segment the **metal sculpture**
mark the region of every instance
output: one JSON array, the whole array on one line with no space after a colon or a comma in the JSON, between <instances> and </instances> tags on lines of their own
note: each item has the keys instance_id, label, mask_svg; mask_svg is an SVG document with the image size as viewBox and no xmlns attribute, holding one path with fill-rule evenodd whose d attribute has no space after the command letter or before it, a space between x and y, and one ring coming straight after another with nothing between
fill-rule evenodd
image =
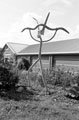
<instances>
[{"instance_id":1,"label":"metal sculpture","mask_svg":"<svg viewBox=\"0 0 79 120\"><path fill-rule=\"evenodd\" d=\"M42 77L43 83L46 88L47 91L47 86L46 82L44 78L42 64L41 58L42 46L43 42L47 42L53 39L55 36L58 30L62 30L69 34L69 33L65 28L61 27L55 28L51 28L46 25L50 14L50 12L49 12L44 23L45 24L38 24L38 23L37 19L33 17L33 19L37 22L37 26L33 28L28 27L23 29L22 32L26 30L29 30L30 35L33 40L39 42L40 44L38 58L30 67L28 70L28 77L29 75L30 70L35 66L35 65L39 60L40 63L40 68ZM51 31L55 31L51 38L46 40L42 40L42 35L44 35L45 31L45 29L47 29ZM31 31L35 30L38 29L38 30L37 38L39 39L35 39L33 36ZM30 79L29 81L29 86L30 84ZM42 29L39 28L42 27Z\"/></svg>"}]
</instances>

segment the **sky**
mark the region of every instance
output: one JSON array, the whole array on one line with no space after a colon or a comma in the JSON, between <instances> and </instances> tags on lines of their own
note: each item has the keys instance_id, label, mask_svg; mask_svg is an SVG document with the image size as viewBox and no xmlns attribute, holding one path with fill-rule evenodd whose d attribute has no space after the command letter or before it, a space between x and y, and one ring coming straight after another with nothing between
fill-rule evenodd
<instances>
[{"instance_id":1,"label":"sky","mask_svg":"<svg viewBox=\"0 0 79 120\"><path fill-rule=\"evenodd\" d=\"M38 43L31 39L31 38L28 31L21 32L23 28L28 27L35 27L37 24L33 17L37 19L39 23L44 23L46 17L48 13L49 11L50 13L50 15L47 24L49 26L52 28L58 27L62 27L66 28L69 32L71 34L68 34L63 31L58 31L55 37L52 41L61 40L65 40L75 38L79 38L79 4L79 0L0 0L0 47L3 47L7 42L11 42L27 44L33 44ZM54 33L46 30L45 34L46 35L42 36L44 41L45 37L47 39L49 39L53 34ZM37 37L37 32L33 32L32 34L36 37Z\"/></svg>"}]
</instances>

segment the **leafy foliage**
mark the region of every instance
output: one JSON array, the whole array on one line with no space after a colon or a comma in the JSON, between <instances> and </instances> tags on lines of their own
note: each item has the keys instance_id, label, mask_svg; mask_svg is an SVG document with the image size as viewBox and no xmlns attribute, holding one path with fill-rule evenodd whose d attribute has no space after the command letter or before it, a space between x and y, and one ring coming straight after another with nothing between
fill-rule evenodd
<instances>
[{"instance_id":1,"label":"leafy foliage","mask_svg":"<svg viewBox=\"0 0 79 120\"><path fill-rule=\"evenodd\" d=\"M45 78L47 83L49 84L56 85L64 87L66 87L70 86L73 78L72 74L70 72L66 72L59 69L57 70L54 69L50 70L46 70L45 73Z\"/></svg>"},{"instance_id":2,"label":"leafy foliage","mask_svg":"<svg viewBox=\"0 0 79 120\"><path fill-rule=\"evenodd\" d=\"M57 86L61 86L65 88L65 87L69 87L73 85L71 84L79 84L79 74L72 73L68 71L66 72L62 70L58 69L52 69L50 70L46 69L48 70L43 70L45 80L46 80L47 85L52 85L53 87L53 85ZM35 86L36 84L37 86L40 85L41 87L45 87L43 85L41 73L39 72L30 72L30 78L31 84ZM23 74L20 73L19 75L21 80L22 77L22 83L24 79L24 85L28 80L27 73L25 72L24 74L22 71Z\"/></svg>"},{"instance_id":3,"label":"leafy foliage","mask_svg":"<svg viewBox=\"0 0 79 120\"><path fill-rule=\"evenodd\" d=\"M17 68L20 70L28 70L30 66L30 65L29 61L25 58L20 58L17 63Z\"/></svg>"},{"instance_id":4,"label":"leafy foliage","mask_svg":"<svg viewBox=\"0 0 79 120\"><path fill-rule=\"evenodd\" d=\"M1 65L0 68L0 82L2 86L6 88L7 87L9 87L10 88L15 86L18 82L18 77L15 72L10 71L9 69Z\"/></svg>"}]
</instances>

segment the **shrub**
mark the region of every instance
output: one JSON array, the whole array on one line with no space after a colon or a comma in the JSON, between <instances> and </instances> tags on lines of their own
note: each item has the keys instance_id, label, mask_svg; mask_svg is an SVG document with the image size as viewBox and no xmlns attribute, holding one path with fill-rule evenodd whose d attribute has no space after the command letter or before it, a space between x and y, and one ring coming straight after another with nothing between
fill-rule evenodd
<instances>
[{"instance_id":1,"label":"shrub","mask_svg":"<svg viewBox=\"0 0 79 120\"><path fill-rule=\"evenodd\" d=\"M10 71L9 69L3 66L0 66L0 81L2 85L3 86L7 89L6 87L9 87L10 88L15 86L18 82L18 77L15 72Z\"/></svg>"},{"instance_id":2,"label":"shrub","mask_svg":"<svg viewBox=\"0 0 79 120\"><path fill-rule=\"evenodd\" d=\"M70 72L66 72L59 69L54 69L50 70L45 70L44 73L44 77L48 85L49 84L55 85L59 86L66 87L70 86L73 80L73 77L71 73Z\"/></svg>"},{"instance_id":3,"label":"shrub","mask_svg":"<svg viewBox=\"0 0 79 120\"><path fill-rule=\"evenodd\" d=\"M17 67L19 70L28 70L30 66L30 65L29 61L25 58L20 58L19 60L18 58Z\"/></svg>"},{"instance_id":4,"label":"shrub","mask_svg":"<svg viewBox=\"0 0 79 120\"><path fill-rule=\"evenodd\" d=\"M74 79L76 79L78 78L74 78L74 77L70 72L66 72L59 69L57 70L54 69L50 70L46 69L48 70L43 70L44 78L47 84L52 85L66 87L72 86L70 85L73 83ZM42 87L44 87L42 79L42 76L40 72L39 73L35 72L30 72L29 78L32 86L36 86L36 87L40 85ZM24 85L27 85L28 81L28 77L26 76L28 76L27 72L19 71L19 75L21 83L20 81L20 83ZM76 81L78 80L74 80Z\"/></svg>"},{"instance_id":5,"label":"shrub","mask_svg":"<svg viewBox=\"0 0 79 120\"><path fill-rule=\"evenodd\" d=\"M37 72L33 72L33 71L29 73L29 76L30 84L32 87L37 89L38 86L42 86L43 87L41 74L40 77ZM28 72L24 70L20 71L18 71L19 81L19 83L17 84L24 86L28 86L29 81L28 80Z\"/></svg>"},{"instance_id":6,"label":"shrub","mask_svg":"<svg viewBox=\"0 0 79 120\"><path fill-rule=\"evenodd\" d=\"M78 84L79 87L79 73L78 73L74 75L73 80L73 84Z\"/></svg>"},{"instance_id":7,"label":"shrub","mask_svg":"<svg viewBox=\"0 0 79 120\"><path fill-rule=\"evenodd\" d=\"M60 69L52 69L50 70L46 69L48 70L43 70L44 75L44 79L45 79L47 84L50 85L61 86L65 88L65 87L69 87L73 84L76 84L76 82L79 86L79 74L78 74L73 73L72 75L72 73L68 71L66 72ZM37 87L39 86L44 87L41 74L40 75L40 71L39 73L37 72L32 72L34 71L30 72L29 77L30 81L32 86ZM18 70L17 69L13 71L15 71L17 70L17 71L19 72L16 72L18 74L20 81L19 83L22 85L26 85L27 87L28 83L28 72L25 70Z\"/></svg>"},{"instance_id":8,"label":"shrub","mask_svg":"<svg viewBox=\"0 0 79 120\"><path fill-rule=\"evenodd\" d=\"M24 86L28 86L28 74L26 70L18 70L17 75L18 73L19 80L18 85Z\"/></svg>"}]
</instances>

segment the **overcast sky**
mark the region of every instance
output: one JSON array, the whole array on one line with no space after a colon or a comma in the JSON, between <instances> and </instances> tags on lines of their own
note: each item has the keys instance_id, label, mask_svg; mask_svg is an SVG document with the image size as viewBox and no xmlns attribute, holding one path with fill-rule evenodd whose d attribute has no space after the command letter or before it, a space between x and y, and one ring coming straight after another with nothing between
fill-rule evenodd
<instances>
[{"instance_id":1,"label":"overcast sky","mask_svg":"<svg viewBox=\"0 0 79 120\"><path fill-rule=\"evenodd\" d=\"M53 40L53 41L58 40L63 40L73 38L79 38L79 4L79 0L0 0L0 47L3 47L6 42L14 42L28 44L33 44L35 43L30 37L28 32L26 31L22 33L21 34L21 30L25 27L27 27L32 26L32 27L36 26L36 22L34 21L32 17L34 17L40 22L38 23L43 23L48 12L50 12L50 15L48 21L48 25L51 27L57 27L62 26L60 27L65 27L70 33L69 35L62 31L59 31L56 36ZM48 31L47 33L49 33L48 36L51 35Z\"/></svg>"}]
</instances>

